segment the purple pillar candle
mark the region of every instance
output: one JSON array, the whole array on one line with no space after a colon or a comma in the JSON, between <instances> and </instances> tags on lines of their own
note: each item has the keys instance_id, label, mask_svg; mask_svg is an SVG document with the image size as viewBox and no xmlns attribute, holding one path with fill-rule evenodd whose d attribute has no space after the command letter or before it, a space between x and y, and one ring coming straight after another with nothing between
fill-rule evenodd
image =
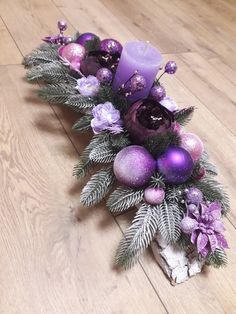
<instances>
[{"instance_id":1,"label":"purple pillar candle","mask_svg":"<svg viewBox=\"0 0 236 314\"><path fill-rule=\"evenodd\" d=\"M142 90L136 93L129 97L130 101L134 102L139 99L142 99L147 97L155 79L162 62L162 56L159 51L147 42L137 41L132 41L127 43L126 44L122 51L121 57L118 65L113 84L113 90L118 91L122 84L125 84L132 76L136 71L145 78L146 82L146 87Z\"/></svg>"}]
</instances>

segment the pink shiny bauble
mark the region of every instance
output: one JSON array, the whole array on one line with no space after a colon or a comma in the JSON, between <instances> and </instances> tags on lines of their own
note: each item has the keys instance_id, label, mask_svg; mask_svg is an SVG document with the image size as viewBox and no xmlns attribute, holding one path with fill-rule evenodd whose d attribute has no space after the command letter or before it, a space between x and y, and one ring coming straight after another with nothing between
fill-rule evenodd
<instances>
[{"instance_id":1,"label":"pink shiny bauble","mask_svg":"<svg viewBox=\"0 0 236 314\"><path fill-rule=\"evenodd\" d=\"M144 190L144 198L147 203L152 205L156 205L161 204L165 197L165 192L163 188L162 188L149 187Z\"/></svg>"},{"instance_id":2,"label":"pink shiny bauble","mask_svg":"<svg viewBox=\"0 0 236 314\"><path fill-rule=\"evenodd\" d=\"M58 51L59 56L64 59L71 63L76 57L76 60L80 60L80 61L84 59L86 52L85 48L82 45L74 43L69 43L69 44L65 46L61 46Z\"/></svg>"},{"instance_id":3,"label":"pink shiny bauble","mask_svg":"<svg viewBox=\"0 0 236 314\"><path fill-rule=\"evenodd\" d=\"M181 136L181 147L188 151L192 158L194 162L198 161L200 158L203 152L204 148L203 143L200 138L196 135L192 133L182 133Z\"/></svg>"},{"instance_id":4,"label":"pink shiny bauble","mask_svg":"<svg viewBox=\"0 0 236 314\"><path fill-rule=\"evenodd\" d=\"M132 188L136 188L141 187L148 183L153 173L156 168L156 163L154 159L148 151L144 147L136 145L132 145L124 148L117 154L115 158L113 167L114 173L118 181L123 184L127 186Z\"/></svg>"}]
</instances>

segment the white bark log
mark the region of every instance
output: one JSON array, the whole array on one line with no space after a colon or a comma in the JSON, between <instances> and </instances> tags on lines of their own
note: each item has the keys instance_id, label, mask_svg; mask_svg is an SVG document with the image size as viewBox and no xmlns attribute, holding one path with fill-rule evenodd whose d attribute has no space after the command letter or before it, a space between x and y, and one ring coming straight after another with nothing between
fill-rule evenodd
<instances>
[{"instance_id":1,"label":"white bark log","mask_svg":"<svg viewBox=\"0 0 236 314\"><path fill-rule=\"evenodd\" d=\"M175 285L183 282L187 280L198 273L200 273L204 264L204 260L200 260L197 255L196 251L187 252L183 250L175 245L166 243L160 235L157 235L155 239L151 245L154 256L157 262L169 279L172 285Z\"/></svg>"}]
</instances>

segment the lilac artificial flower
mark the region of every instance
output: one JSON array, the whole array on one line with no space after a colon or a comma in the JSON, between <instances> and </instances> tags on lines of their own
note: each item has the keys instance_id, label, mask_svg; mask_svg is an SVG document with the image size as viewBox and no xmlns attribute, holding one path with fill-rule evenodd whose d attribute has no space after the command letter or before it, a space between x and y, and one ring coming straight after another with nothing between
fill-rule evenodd
<instances>
[{"instance_id":1,"label":"lilac artificial flower","mask_svg":"<svg viewBox=\"0 0 236 314\"><path fill-rule=\"evenodd\" d=\"M91 121L91 126L93 130L94 133L97 134L103 131L107 130L115 134L121 133L123 131L122 126L122 122L120 118L120 114L119 110L115 109L112 103L110 102L106 102L103 104L99 104L93 108L92 113L94 118Z\"/></svg>"},{"instance_id":2,"label":"lilac artificial flower","mask_svg":"<svg viewBox=\"0 0 236 314\"><path fill-rule=\"evenodd\" d=\"M81 95L86 96L92 97L97 95L97 92L98 94L100 84L98 80L95 76L90 75L87 77L83 77L77 80L77 84L76 88L80 93Z\"/></svg>"},{"instance_id":3,"label":"lilac artificial flower","mask_svg":"<svg viewBox=\"0 0 236 314\"><path fill-rule=\"evenodd\" d=\"M181 223L181 228L184 233L191 235L191 242L197 246L197 251L205 258L209 252L214 252L218 248L229 248L226 240L222 233L225 229L223 224L221 221L221 213L222 209L219 202L213 202L208 205L201 203L198 208L198 209L191 213L188 211L186 216L183 219Z\"/></svg>"},{"instance_id":4,"label":"lilac artificial flower","mask_svg":"<svg viewBox=\"0 0 236 314\"><path fill-rule=\"evenodd\" d=\"M160 101L159 102L159 103L170 111L172 112L177 110L178 108L178 107L174 100L171 98L167 96L165 97Z\"/></svg>"}]
</instances>

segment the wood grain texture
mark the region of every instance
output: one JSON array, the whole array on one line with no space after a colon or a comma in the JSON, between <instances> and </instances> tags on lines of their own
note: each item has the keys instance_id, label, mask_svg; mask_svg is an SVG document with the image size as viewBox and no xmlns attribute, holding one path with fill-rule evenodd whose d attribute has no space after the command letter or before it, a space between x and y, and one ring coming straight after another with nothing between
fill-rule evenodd
<instances>
[{"instance_id":1,"label":"wood grain texture","mask_svg":"<svg viewBox=\"0 0 236 314\"><path fill-rule=\"evenodd\" d=\"M235 104L236 64L235 24L236 4L234 0L170 0L136 1L121 0L7 0L0 0L0 93L0 155L1 159L0 220L1 233L0 238L0 314L50 313L136 313L234 313L236 309L235 272L236 256L235 252L236 212L235 192L236 176ZM230 191L232 209L226 225L230 247L228 268L219 271L212 269L179 287L172 288L151 255L147 253L131 271L118 273L112 266L114 252L121 237L120 228L126 229L133 213L121 215L114 219L105 209L103 204L93 209L83 209L79 203L79 195L83 182L79 184L71 176L72 169L89 136L81 136L71 131L71 126L77 117L74 113L56 106L51 107L38 101L32 91L32 86L23 81L24 71L20 66L9 65L20 63L21 56L29 52L39 44L42 37L56 32L56 21L65 17L69 25L68 33L73 33L76 29L95 32L102 37L115 37L123 43L132 39L149 40L163 52L165 60L174 59L180 66L175 76L164 76L162 81L165 85L168 94L175 99L179 106L194 105L198 108L188 130L198 133L220 172L220 179Z\"/></svg>"}]
</instances>

